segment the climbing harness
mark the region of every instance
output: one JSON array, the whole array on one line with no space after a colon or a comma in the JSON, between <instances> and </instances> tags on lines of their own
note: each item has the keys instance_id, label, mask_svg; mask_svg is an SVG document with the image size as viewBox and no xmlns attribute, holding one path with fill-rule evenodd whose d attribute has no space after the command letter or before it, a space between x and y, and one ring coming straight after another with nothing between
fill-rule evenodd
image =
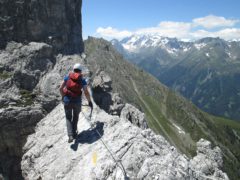
<instances>
[{"instance_id":1,"label":"climbing harness","mask_svg":"<svg viewBox=\"0 0 240 180\"><path fill-rule=\"evenodd\" d=\"M124 180L129 180L129 177L128 177L125 169L121 161L122 160L116 160L116 159L110 149L104 141L103 142L102 136L98 130L96 128L95 130L99 137L102 143L109 153L116 164L121 170L122 171L124 176ZM90 113L89 117L85 116L87 115L82 112L83 116L86 118L88 123L90 124L92 130L94 126L95 125L91 122L93 109L92 107ZM89 106L87 105L81 105L84 106Z\"/></svg>"}]
</instances>

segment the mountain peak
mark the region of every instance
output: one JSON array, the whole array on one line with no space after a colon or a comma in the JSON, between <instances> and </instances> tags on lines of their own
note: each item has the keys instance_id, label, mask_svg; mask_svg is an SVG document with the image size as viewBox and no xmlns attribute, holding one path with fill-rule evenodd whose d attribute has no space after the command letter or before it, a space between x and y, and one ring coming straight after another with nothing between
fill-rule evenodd
<instances>
[{"instance_id":1,"label":"mountain peak","mask_svg":"<svg viewBox=\"0 0 240 180\"><path fill-rule=\"evenodd\" d=\"M133 35L129 37L125 38L122 40L120 42L125 49L131 52L134 51L136 51L142 48L155 47L164 47L172 44L178 40L175 38L170 38L161 36L156 34L152 35L142 35L138 34L140 35Z\"/></svg>"}]
</instances>

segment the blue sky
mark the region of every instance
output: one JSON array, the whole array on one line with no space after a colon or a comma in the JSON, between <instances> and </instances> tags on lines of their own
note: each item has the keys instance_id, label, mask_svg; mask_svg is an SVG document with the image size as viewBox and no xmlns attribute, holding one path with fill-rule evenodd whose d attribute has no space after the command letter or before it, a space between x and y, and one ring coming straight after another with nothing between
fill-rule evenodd
<instances>
[{"instance_id":1,"label":"blue sky","mask_svg":"<svg viewBox=\"0 0 240 180\"><path fill-rule=\"evenodd\" d=\"M159 34L163 36L176 37L180 39L198 39L207 36L220 37L226 39L240 39L240 0L117 0L83 0L82 14L83 24L83 37L92 36L103 37L107 39L117 38L120 39L133 34L144 34L148 33Z\"/></svg>"}]
</instances>

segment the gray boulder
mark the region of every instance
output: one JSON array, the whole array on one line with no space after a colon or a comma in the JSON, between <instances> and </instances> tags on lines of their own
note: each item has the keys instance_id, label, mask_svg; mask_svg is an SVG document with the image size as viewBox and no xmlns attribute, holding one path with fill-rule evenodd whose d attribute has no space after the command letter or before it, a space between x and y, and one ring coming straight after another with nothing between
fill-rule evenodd
<instances>
[{"instance_id":1,"label":"gray boulder","mask_svg":"<svg viewBox=\"0 0 240 180\"><path fill-rule=\"evenodd\" d=\"M32 91L38 83L38 82L40 78L41 72L39 71L24 71L26 70L21 71L17 70L19 71L15 71L13 77L14 84L18 86L20 89L24 89L30 91Z\"/></svg>"},{"instance_id":2,"label":"gray boulder","mask_svg":"<svg viewBox=\"0 0 240 180\"><path fill-rule=\"evenodd\" d=\"M220 148L218 147L216 147L212 149L211 144L212 143L203 139L200 139L197 143L197 154L190 162L190 174L191 172L193 176L198 179L205 179L199 174L204 174L210 177L217 179L228 179L227 175L218 169L221 169L223 165L222 152Z\"/></svg>"},{"instance_id":3,"label":"gray boulder","mask_svg":"<svg viewBox=\"0 0 240 180\"><path fill-rule=\"evenodd\" d=\"M110 77L110 76L103 71L102 71L98 73L97 74L93 80L92 87L95 89L99 88L101 91L106 92L110 92L112 90L111 83L112 85L112 81Z\"/></svg>"},{"instance_id":4,"label":"gray boulder","mask_svg":"<svg viewBox=\"0 0 240 180\"><path fill-rule=\"evenodd\" d=\"M93 98L97 105L107 112L113 115L117 115L120 116L121 111L124 105L122 100L118 93L113 93L112 90L112 81L109 75L103 71L99 71L101 72L97 72L93 80L92 85Z\"/></svg>"},{"instance_id":5,"label":"gray boulder","mask_svg":"<svg viewBox=\"0 0 240 180\"><path fill-rule=\"evenodd\" d=\"M128 120L133 124L143 129L147 129L148 127L147 122L145 118L145 114L140 111L135 107L134 106L129 104L125 104L124 108L122 109L120 117Z\"/></svg>"},{"instance_id":6,"label":"gray boulder","mask_svg":"<svg viewBox=\"0 0 240 180\"><path fill-rule=\"evenodd\" d=\"M122 99L118 93L112 93L112 104L110 106L109 113L113 115L118 115L119 117L124 106L123 100Z\"/></svg>"}]
</instances>

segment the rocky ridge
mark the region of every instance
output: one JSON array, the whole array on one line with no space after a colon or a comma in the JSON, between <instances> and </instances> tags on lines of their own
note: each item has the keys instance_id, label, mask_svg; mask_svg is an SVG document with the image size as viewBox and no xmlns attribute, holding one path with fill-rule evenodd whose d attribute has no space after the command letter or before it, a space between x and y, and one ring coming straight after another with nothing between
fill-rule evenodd
<instances>
[{"instance_id":1,"label":"rocky ridge","mask_svg":"<svg viewBox=\"0 0 240 180\"><path fill-rule=\"evenodd\" d=\"M31 43L25 45L21 43L9 42L7 45L5 50L0 50L0 56L1 60L0 65L1 74L0 83L0 100L1 104L0 119L0 127L1 131L0 135L1 139L0 146L0 157L1 161L0 166L0 172L6 177L11 179L17 175L21 180L21 171L19 165L22 154L22 148L25 143L28 135L34 133L36 124L58 104L61 98L58 90L63 78L71 69L74 64L78 62L84 66L84 55L73 55L69 56L58 54L59 55L54 55L52 46L45 43L29 42ZM121 110L124 106L123 102L117 93L112 93L111 83L111 79L104 71L99 74L96 74L93 85L94 97L95 101L98 102L97 96L105 99L102 104L98 104L106 111L114 115L120 115ZM89 73L89 71L85 68L84 73ZM96 90L100 88L100 93ZM107 104L109 108L104 108ZM105 92L104 96L101 92ZM103 78L104 75L108 78Z\"/></svg>"},{"instance_id":2,"label":"rocky ridge","mask_svg":"<svg viewBox=\"0 0 240 180\"><path fill-rule=\"evenodd\" d=\"M172 179L176 178L181 179L204 179L211 178L228 179L227 175L220 170L223 162L221 151L218 147L212 149L210 141L200 140L198 143L198 154L191 160L181 154L161 136L157 135L147 128L147 124L143 114L138 109L128 103L120 110L121 116L112 116L101 109L95 104L91 121L95 126L91 127L88 121L89 108L83 107L78 126L79 134L73 145L67 144L67 140L65 122L65 117L62 104L60 104L42 120L38 123L35 134L29 136L27 142L23 148L24 154L22 158L21 166L24 179L67 179L71 178L76 179L124 179L121 169L116 165L100 140L100 136L96 131L100 133L104 141L108 146L116 158L120 160L124 166L129 178L147 179L157 178L168 179ZM104 101L112 107L115 102L114 93L111 92L111 78L103 70L93 78L93 92L97 98L97 94L104 92L112 95L109 101ZM118 101L123 102L120 98ZM109 109L109 113L113 112Z\"/></svg>"},{"instance_id":3,"label":"rocky ridge","mask_svg":"<svg viewBox=\"0 0 240 180\"><path fill-rule=\"evenodd\" d=\"M133 124L125 118L110 115L100 109L95 105L91 122L96 125L91 128L87 117L89 113L89 108L83 108L78 125L79 135L73 144L69 145L67 141L64 112L62 104L60 104L37 125L35 134L29 136L27 142L24 147L24 153L21 164L24 178L27 179L124 179L121 169L115 164L110 155L100 140L96 130L102 135L102 139L107 145L114 155L117 160L121 161L130 179L211 179L228 179L227 175L220 170L222 166L222 159L221 150L217 147L211 149L211 143L202 139L197 143L198 149L197 154L193 159L189 159L184 155L181 154L161 136L154 133L149 129L143 130Z\"/></svg>"}]
</instances>

